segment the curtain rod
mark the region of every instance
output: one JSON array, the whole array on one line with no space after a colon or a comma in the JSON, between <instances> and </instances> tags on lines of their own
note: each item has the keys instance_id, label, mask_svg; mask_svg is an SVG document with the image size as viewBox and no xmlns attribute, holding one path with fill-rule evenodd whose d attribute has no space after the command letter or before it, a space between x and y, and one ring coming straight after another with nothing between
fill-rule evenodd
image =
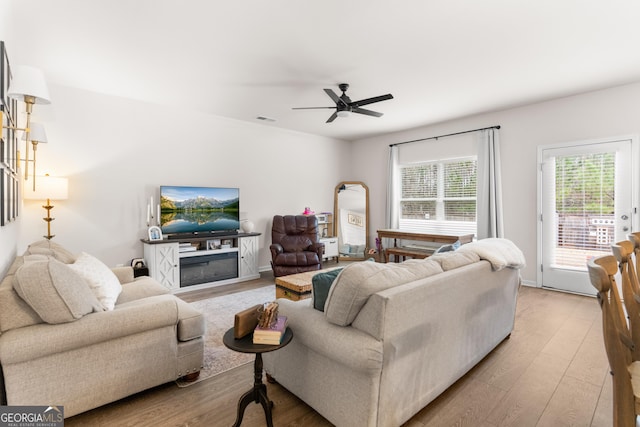
<instances>
[{"instance_id":1,"label":"curtain rod","mask_svg":"<svg viewBox=\"0 0 640 427\"><path fill-rule=\"evenodd\" d=\"M435 139L436 140L440 138L448 137L462 134L480 131L490 129L500 129L501 125L492 126L488 127L464 131L453 133L432 137L424 138L413 140L402 142L392 144L388 145L391 147L404 144L429 140Z\"/></svg>"}]
</instances>

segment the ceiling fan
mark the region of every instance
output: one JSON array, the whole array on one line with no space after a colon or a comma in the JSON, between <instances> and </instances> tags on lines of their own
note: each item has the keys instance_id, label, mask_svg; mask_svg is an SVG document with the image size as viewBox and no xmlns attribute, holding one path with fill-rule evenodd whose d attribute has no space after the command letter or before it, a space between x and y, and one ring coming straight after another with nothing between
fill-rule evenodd
<instances>
[{"instance_id":1,"label":"ceiling fan","mask_svg":"<svg viewBox=\"0 0 640 427\"><path fill-rule=\"evenodd\" d=\"M357 113L376 117L380 117L384 114L377 112L362 108L360 107L362 106L386 100L393 99L392 95L388 94L356 101L353 101L345 94L350 85L346 83L342 83L338 85L343 95L339 96L331 89L324 89L328 96L334 101L336 105L331 107L295 107L292 109L331 109L335 108L336 110L329 118L326 122L330 123L338 117L345 117L352 113Z\"/></svg>"}]
</instances>

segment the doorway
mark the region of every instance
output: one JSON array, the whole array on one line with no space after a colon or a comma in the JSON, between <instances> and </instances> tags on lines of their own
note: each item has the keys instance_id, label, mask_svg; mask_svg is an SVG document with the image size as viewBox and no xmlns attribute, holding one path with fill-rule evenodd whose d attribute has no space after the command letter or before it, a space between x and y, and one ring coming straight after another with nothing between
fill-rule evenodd
<instances>
[{"instance_id":1,"label":"doorway","mask_svg":"<svg viewBox=\"0 0 640 427\"><path fill-rule=\"evenodd\" d=\"M588 295L595 295L595 290L590 283L586 266L588 259L598 256L611 254L610 244L627 239L628 234L637 229L637 163L637 138L630 137L578 142L540 147L538 151L539 174L538 256L539 260L538 285L547 288Z\"/></svg>"}]
</instances>

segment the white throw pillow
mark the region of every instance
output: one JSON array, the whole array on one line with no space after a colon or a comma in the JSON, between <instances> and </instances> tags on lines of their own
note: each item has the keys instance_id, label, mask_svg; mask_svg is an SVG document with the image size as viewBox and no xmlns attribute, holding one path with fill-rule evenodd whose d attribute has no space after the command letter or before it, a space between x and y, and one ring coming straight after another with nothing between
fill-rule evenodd
<instances>
[{"instance_id":1,"label":"white throw pillow","mask_svg":"<svg viewBox=\"0 0 640 427\"><path fill-rule=\"evenodd\" d=\"M110 268L96 258L86 253L82 252L73 263L68 266L81 275L88 282L91 289L99 301L109 310L113 310L117 299L122 290L122 286L117 277Z\"/></svg>"}]
</instances>

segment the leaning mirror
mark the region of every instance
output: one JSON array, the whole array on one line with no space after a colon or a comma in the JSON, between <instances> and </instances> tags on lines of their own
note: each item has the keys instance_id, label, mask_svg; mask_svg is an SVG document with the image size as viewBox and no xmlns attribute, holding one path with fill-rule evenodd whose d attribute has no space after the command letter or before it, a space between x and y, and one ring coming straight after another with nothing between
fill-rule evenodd
<instances>
[{"instance_id":1,"label":"leaning mirror","mask_svg":"<svg viewBox=\"0 0 640 427\"><path fill-rule=\"evenodd\" d=\"M339 258L345 260L364 259L367 251L367 247L369 239L369 201L368 188L363 182L355 181L346 181L338 184L335 189L334 202L334 217L336 234L338 238Z\"/></svg>"}]
</instances>

